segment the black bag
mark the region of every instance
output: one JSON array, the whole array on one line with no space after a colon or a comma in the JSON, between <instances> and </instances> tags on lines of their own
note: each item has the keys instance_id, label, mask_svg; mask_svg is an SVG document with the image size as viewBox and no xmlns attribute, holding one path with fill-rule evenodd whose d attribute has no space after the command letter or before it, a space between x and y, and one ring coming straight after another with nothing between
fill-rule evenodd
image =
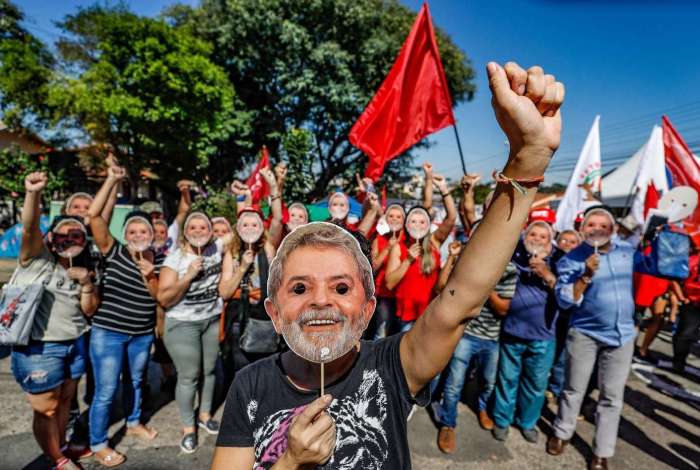
<instances>
[{"instance_id":1,"label":"black bag","mask_svg":"<svg viewBox=\"0 0 700 470\"><path fill-rule=\"evenodd\" d=\"M247 271L241 282L241 298L238 303L239 317L242 329L239 345L244 352L254 354L271 354L279 351L280 339L274 328L273 322L268 318L264 308L263 303L267 296L267 284L269 265L264 249L258 253L258 264L260 276L261 295L260 302L252 306L249 301L249 286L251 270Z\"/></svg>"}]
</instances>

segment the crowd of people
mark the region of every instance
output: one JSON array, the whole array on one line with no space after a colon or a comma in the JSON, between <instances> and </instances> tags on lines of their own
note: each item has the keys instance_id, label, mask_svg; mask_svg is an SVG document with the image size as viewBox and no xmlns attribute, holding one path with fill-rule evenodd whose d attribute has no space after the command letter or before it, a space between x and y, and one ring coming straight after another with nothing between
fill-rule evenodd
<instances>
[{"instance_id":1,"label":"crowd of people","mask_svg":"<svg viewBox=\"0 0 700 470\"><path fill-rule=\"evenodd\" d=\"M12 348L12 369L33 410L33 432L40 447L58 469L77 469L79 459L91 456L108 468L122 464L127 456L110 446L110 415L120 386L127 434L153 441L159 432L143 422L141 414L149 360L161 365L163 391L173 387L182 427L180 447L185 454L197 451L200 431L220 436L213 467L276 468L275 462L328 463L328 468L408 468L405 423L417 405L428 406L439 425L437 445L446 454L457 449L457 407L470 374L478 377L477 422L501 442L514 425L528 442L538 443L537 423L546 400L559 405L546 452L560 456L575 432L582 405L593 385L599 389L591 468L603 469L614 454L625 385L633 357L641 312L649 307L654 317L638 351L644 359L667 311L679 320L674 342L675 366L682 371L692 343L697 340L700 317L697 249L693 248L690 276L686 282L666 282L651 299L635 298L635 244L617 233L619 222L608 207L595 205L582 214L575 229L555 233L553 211L531 207L538 180L515 178L525 165L515 156L510 177L499 174L478 218L475 191L480 175L465 174L457 191L427 163L423 165L423 202L410 207L397 202L383 207L369 180L358 179L357 199L364 205L361 220L349 221L350 197L341 191L329 195L327 224L311 224L305 201L283 201L286 168L283 163L260 171L269 189L267 217L242 181L230 187L239 200L236 220L192 210L191 181L178 182L180 198L176 215L168 223L160 202L146 201L126 216L119 239L108 230L119 186L126 172L112 159L105 180L97 194L76 193L67 199L62 215L54 218L46 235L39 230L40 200L48 178L41 172L26 176L21 252L13 282L42 282L45 288L33 324L30 345ZM318 390L316 361L299 364L306 327L323 338L337 338L336 324L342 324L349 345L361 344L352 359L364 367L365 374L354 380L354 364L329 362L325 373L328 395L298 403L283 393ZM556 119L563 95L547 109L509 101L523 73L540 81L543 71L490 67L496 107L531 106L537 120ZM65 441L78 383L85 376L89 414L89 447ZM366 401L362 413L378 413L380 430L346 415L338 386L349 383ZM221 424L213 418L217 361L225 372L225 388L232 384ZM368 426L362 452L339 436L354 426ZM326 253L301 261L308 248L336 247L352 261ZM402 444L391 467L380 457L393 437ZM383 398L383 381L370 381L372 367L398 390ZM296 334L284 323L297 303L300 328ZM283 383L251 371L282 369ZM536 160L526 177L543 173L549 158ZM289 401L288 413L260 424L257 416L272 416ZM524 128L512 112L511 122L505 133ZM332 274L347 264L360 274ZM321 444L314 447L302 438L310 432ZM364 340L358 344L351 328L358 325ZM279 400L271 404L255 394L256 390ZM439 192L442 210L434 205L434 191ZM355 295L358 307L343 307ZM288 273L292 266L312 272Z\"/></svg>"}]
</instances>

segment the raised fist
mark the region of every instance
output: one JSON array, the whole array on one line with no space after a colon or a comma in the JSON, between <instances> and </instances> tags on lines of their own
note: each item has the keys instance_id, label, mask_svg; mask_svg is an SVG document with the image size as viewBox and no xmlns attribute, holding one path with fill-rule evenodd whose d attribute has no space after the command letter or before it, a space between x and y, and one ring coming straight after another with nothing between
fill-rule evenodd
<instances>
[{"instance_id":1,"label":"raised fist","mask_svg":"<svg viewBox=\"0 0 700 470\"><path fill-rule=\"evenodd\" d=\"M459 255L462 249L462 243L458 241L454 241L449 244L449 255L453 256L455 257Z\"/></svg>"},{"instance_id":2,"label":"raised fist","mask_svg":"<svg viewBox=\"0 0 700 470\"><path fill-rule=\"evenodd\" d=\"M46 187L48 180L47 175L43 172L32 172L25 177L25 190L28 192L37 192L42 191Z\"/></svg>"},{"instance_id":3,"label":"raised fist","mask_svg":"<svg viewBox=\"0 0 700 470\"><path fill-rule=\"evenodd\" d=\"M367 194L367 199L369 203L370 207L378 210L382 210L379 203L379 199L376 193L371 193L371 192Z\"/></svg>"},{"instance_id":4,"label":"raised fist","mask_svg":"<svg viewBox=\"0 0 700 470\"><path fill-rule=\"evenodd\" d=\"M112 179L118 181L123 180L126 176L126 172L123 167L118 166L115 164L113 164L108 167L107 171L107 175L108 179Z\"/></svg>"},{"instance_id":5,"label":"raised fist","mask_svg":"<svg viewBox=\"0 0 700 470\"><path fill-rule=\"evenodd\" d=\"M434 184L442 194L447 194L448 190L446 180L444 176L436 174L432 176L433 184Z\"/></svg>"},{"instance_id":6,"label":"raised fist","mask_svg":"<svg viewBox=\"0 0 700 470\"><path fill-rule=\"evenodd\" d=\"M288 169L287 164L283 162L279 162L274 168L274 172L277 179L278 184L282 181L283 181L286 176Z\"/></svg>"},{"instance_id":7,"label":"raised fist","mask_svg":"<svg viewBox=\"0 0 700 470\"><path fill-rule=\"evenodd\" d=\"M481 175L476 173L468 173L461 178L460 185L464 190L473 189L476 185L481 179Z\"/></svg>"},{"instance_id":8,"label":"raised fist","mask_svg":"<svg viewBox=\"0 0 700 470\"><path fill-rule=\"evenodd\" d=\"M177 189L181 192L189 189L195 186L194 182L189 180L183 179L184 180L179 180L176 184Z\"/></svg>"},{"instance_id":9,"label":"raised fist","mask_svg":"<svg viewBox=\"0 0 700 470\"><path fill-rule=\"evenodd\" d=\"M433 169L433 168L432 164L428 162L424 162L422 166L424 172L426 177L428 178L432 177Z\"/></svg>"},{"instance_id":10,"label":"raised fist","mask_svg":"<svg viewBox=\"0 0 700 470\"><path fill-rule=\"evenodd\" d=\"M231 186L231 189L232 193L238 196L245 196L248 192L249 194L250 190L249 187L245 184L239 181L234 181Z\"/></svg>"},{"instance_id":11,"label":"raised fist","mask_svg":"<svg viewBox=\"0 0 700 470\"><path fill-rule=\"evenodd\" d=\"M515 170L520 174L514 176L538 176L543 174L553 153L560 145L561 123L560 107L563 103L565 91L563 84L557 81L553 75L545 74L542 68L538 66L531 67L526 71L514 62L509 62L503 67L493 61L487 65L490 86L492 93L492 103L498 123L508 138L510 145L511 157L517 158Z\"/></svg>"},{"instance_id":12,"label":"raised fist","mask_svg":"<svg viewBox=\"0 0 700 470\"><path fill-rule=\"evenodd\" d=\"M277 182L275 176L268 166L260 170L260 173L267 183L270 188L276 188L277 186Z\"/></svg>"}]
</instances>

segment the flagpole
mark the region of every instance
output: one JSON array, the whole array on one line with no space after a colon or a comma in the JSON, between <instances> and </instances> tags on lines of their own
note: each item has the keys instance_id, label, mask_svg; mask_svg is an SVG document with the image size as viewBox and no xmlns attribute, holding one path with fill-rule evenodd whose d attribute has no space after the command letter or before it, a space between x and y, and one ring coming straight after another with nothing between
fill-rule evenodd
<instances>
[{"instance_id":1,"label":"flagpole","mask_svg":"<svg viewBox=\"0 0 700 470\"><path fill-rule=\"evenodd\" d=\"M463 170L463 174L467 175L467 172L464 158L460 140L456 124L456 120L455 123L452 125L456 139L457 144L461 162L461 165Z\"/></svg>"}]
</instances>

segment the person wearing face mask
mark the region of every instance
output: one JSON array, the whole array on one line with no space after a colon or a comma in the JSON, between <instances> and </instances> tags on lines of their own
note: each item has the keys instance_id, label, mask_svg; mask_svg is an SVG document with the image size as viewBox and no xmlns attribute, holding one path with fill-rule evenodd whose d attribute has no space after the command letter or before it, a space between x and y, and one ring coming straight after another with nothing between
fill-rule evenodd
<instances>
[{"instance_id":1,"label":"person wearing face mask","mask_svg":"<svg viewBox=\"0 0 700 470\"><path fill-rule=\"evenodd\" d=\"M396 292L396 314L401 324L401 331L407 331L421 314L435 295L440 271L440 248L451 232L456 220L456 210L453 198L448 190L444 177L435 174L431 179L442 195L447 215L437 230L431 234L430 229L431 221L428 212L422 207L413 207L406 216L404 239L392 247L387 264L385 279L385 287Z\"/></svg>"},{"instance_id":2,"label":"person wearing face mask","mask_svg":"<svg viewBox=\"0 0 700 470\"><path fill-rule=\"evenodd\" d=\"M141 423L142 382L153 342L156 319L156 297L158 289L158 280L155 270L155 254L150 248L153 238L153 228L146 213L136 211L126 216L123 232L124 245L111 236L107 222L102 216L103 207L112 190L126 175L124 169L113 164L108 169L107 178L97 194L89 209L90 224L96 244L105 258L105 269L102 281L102 302L93 319L90 341L90 356L95 376L95 393L90 409L90 445L96 459L103 465L110 467L118 466L125 461L125 456L110 447L107 434L110 423L110 408L117 390L121 373L129 373L129 385L125 401L127 434L150 440L157 436L157 432Z\"/></svg>"},{"instance_id":3,"label":"person wearing face mask","mask_svg":"<svg viewBox=\"0 0 700 470\"><path fill-rule=\"evenodd\" d=\"M635 308L633 294L634 247L614 240L615 219L606 207L594 206L586 211L580 228L585 242L562 258L558 264L559 277L556 286L556 294L559 306L571 310L570 328L566 342L567 360L566 382L560 400L557 417L553 424L553 434L547 442L547 452L553 456L563 453L576 428L577 420L594 366L598 363L598 381L600 393L596 413L596 424L591 469L607 469L608 461L614 454L623 402L625 385L631 365L636 334L634 320Z\"/></svg>"},{"instance_id":4,"label":"person wearing face mask","mask_svg":"<svg viewBox=\"0 0 700 470\"><path fill-rule=\"evenodd\" d=\"M63 216L55 218L44 241L39 225L41 195L48 181L46 173L36 172L25 176L26 193L22 213L23 233L18 262L12 281L16 285L43 283L44 291L37 307L28 346L13 346L11 356L12 372L17 382L22 388L33 411L33 431L36 440L45 455L52 461L54 468L73 470L80 468L70 459L81 456L71 456L64 445L71 401L76 392L77 384L85 369L87 354L84 336L89 328L86 317L94 314L99 304L99 297L90 273L90 259L86 245L87 231L79 217Z\"/></svg>"},{"instance_id":5,"label":"person wearing face mask","mask_svg":"<svg viewBox=\"0 0 700 470\"><path fill-rule=\"evenodd\" d=\"M340 226L352 232L357 232L363 236L366 240L372 230L381 211L376 193L367 193L367 205L361 221L356 224L348 223L348 216L350 209L350 203L347 195L342 192L335 192L329 198L328 203L329 217L328 221Z\"/></svg>"},{"instance_id":6,"label":"person wearing face mask","mask_svg":"<svg viewBox=\"0 0 700 470\"><path fill-rule=\"evenodd\" d=\"M553 289L557 278L556 261L564 254L553 245L553 231L550 225L543 221L535 221L527 227L512 259L518 271L518 277L514 295L501 327L498 373L493 404L493 438L503 441L507 438L510 425L514 422L528 442L537 443L539 434L535 426L540 416L545 397L545 392L555 353L555 328L558 311Z\"/></svg>"},{"instance_id":7,"label":"person wearing face mask","mask_svg":"<svg viewBox=\"0 0 700 470\"><path fill-rule=\"evenodd\" d=\"M555 361L551 371L548 387L545 395L549 403L554 403L560 395L564 385L566 365L566 353L565 346L569 328L570 318L570 313L568 309L560 309L556 324L556 340ZM557 247L565 253L568 253L582 243L581 235L576 230L564 230L558 234L556 241Z\"/></svg>"},{"instance_id":8,"label":"person wearing face mask","mask_svg":"<svg viewBox=\"0 0 700 470\"><path fill-rule=\"evenodd\" d=\"M262 215L254 209L245 209L239 213L232 247L224 254L221 281L219 285L219 293L226 303L223 320L224 326L224 336L221 347L228 383L232 379L234 373L250 363L276 352L278 348L278 342L275 334L272 342L265 347L261 344L253 345L251 349L245 343L241 344L241 339L247 328L263 328L267 325L271 334L275 331L263 307L267 294L267 280L269 265L276 251L264 229ZM251 329L247 335L253 334Z\"/></svg>"},{"instance_id":9,"label":"person wearing face mask","mask_svg":"<svg viewBox=\"0 0 700 470\"><path fill-rule=\"evenodd\" d=\"M389 255L394 246L403 242L405 235L404 230L405 212L402 206L395 203L386 208L384 217L389 231L383 234L377 233L372 243L372 266L375 277L375 285L377 300L377 309L373 317L369 330L374 340L383 338L395 332L396 304L395 291L386 287L385 282Z\"/></svg>"},{"instance_id":10,"label":"person wearing face mask","mask_svg":"<svg viewBox=\"0 0 700 470\"><path fill-rule=\"evenodd\" d=\"M164 343L177 369L177 380L175 396L183 425L183 436L180 443L181 450L186 453L193 453L198 449L197 425L211 435L218 433L218 424L211 416L212 403L215 385L215 366L218 355L219 317L223 308L223 301L219 294L219 285L222 259L225 246L224 241L214 238L211 221L203 212L192 212L185 220L180 246L168 255L161 270L157 300L165 308ZM195 397L200 388L199 417L195 416Z\"/></svg>"}]
</instances>

